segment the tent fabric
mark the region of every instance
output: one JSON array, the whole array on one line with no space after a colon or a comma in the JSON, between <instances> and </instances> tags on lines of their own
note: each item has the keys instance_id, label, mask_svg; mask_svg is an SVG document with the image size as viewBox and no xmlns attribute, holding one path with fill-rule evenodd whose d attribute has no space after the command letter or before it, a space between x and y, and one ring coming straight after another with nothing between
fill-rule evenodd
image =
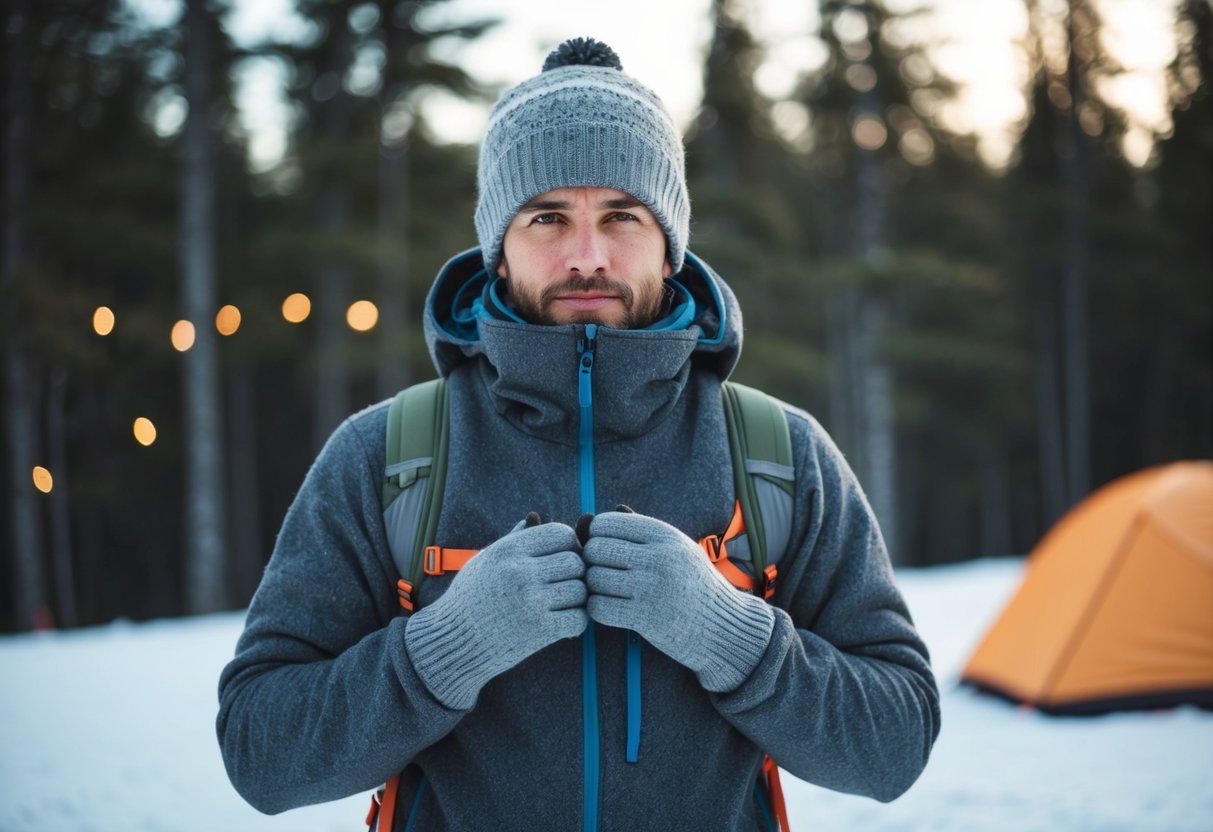
<instances>
[{"instance_id":1,"label":"tent fabric","mask_svg":"<svg viewBox=\"0 0 1213 832\"><path fill-rule=\"evenodd\" d=\"M1131 474L1100 489L1062 518L1030 554L1021 586L975 650L960 678L964 682L1052 713L1097 713L1124 708L1155 707L1187 703L1213 708L1213 462L1180 462Z\"/></svg>"}]
</instances>

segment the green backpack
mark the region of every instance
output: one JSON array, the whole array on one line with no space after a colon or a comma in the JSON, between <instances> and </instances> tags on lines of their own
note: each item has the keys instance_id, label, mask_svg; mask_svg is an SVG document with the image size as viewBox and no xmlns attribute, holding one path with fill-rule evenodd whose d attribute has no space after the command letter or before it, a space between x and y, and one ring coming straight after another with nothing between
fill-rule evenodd
<instances>
[{"instance_id":1,"label":"green backpack","mask_svg":"<svg viewBox=\"0 0 1213 832\"><path fill-rule=\"evenodd\" d=\"M699 542L726 578L740 588L770 597L774 593L775 567L789 543L794 485L791 443L785 413L778 402L759 390L727 381L722 386L738 508L729 529ZM400 580L398 584L401 606L410 611L423 577L457 570L475 550L451 550L433 545L445 484L446 458L449 447L449 409L446 380L440 378L410 386L397 394L390 405L386 433L386 466L382 497L386 532ZM747 569L738 569L735 563L749 564Z\"/></svg>"},{"instance_id":2,"label":"green backpack","mask_svg":"<svg viewBox=\"0 0 1213 832\"><path fill-rule=\"evenodd\" d=\"M778 562L789 546L795 484L790 435L784 409L776 400L759 390L727 381L722 386L737 505L729 528L698 542L721 573L738 588L769 598L774 594ZM386 469L382 494L385 528L399 579L397 585L400 606L410 614L415 608L418 590L426 575L439 575L459 569L477 551L445 548L434 544L444 488L449 446L449 406L446 380L441 378L413 385L399 392L390 404L386 432ZM366 823L374 828L390 831L400 777L394 777L376 796ZM777 768L768 756L764 768L770 800L783 832L788 830Z\"/></svg>"}]
</instances>

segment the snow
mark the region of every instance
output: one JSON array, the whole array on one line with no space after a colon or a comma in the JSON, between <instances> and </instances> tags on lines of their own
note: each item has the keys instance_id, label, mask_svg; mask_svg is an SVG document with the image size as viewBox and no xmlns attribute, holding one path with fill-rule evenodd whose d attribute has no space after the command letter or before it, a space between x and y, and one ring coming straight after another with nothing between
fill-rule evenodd
<instances>
[{"instance_id":1,"label":"snow","mask_svg":"<svg viewBox=\"0 0 1213 832\"><path fill-rule=\"evenodd\" d=\"M66 633L43 633L0 638L0 832L44 830L190 832L284 830L299 832L345 832L360 828L369 801L365 794L268 818L245 805L227 782L214 735L217 677L233 650L243 615L235 613L136 625L126 622ZM890 804L829 792L782 775L793 830L945 830L1112 832L1213 832L1213 713L1188 708L1080 719L1054 719L957 687L956 680L969 654L1019 583L1020 562L1002 559L899 573L899 580L931 653L943 694L943 730L925 774L907 794Z\"/></svg>"}]
</instances>

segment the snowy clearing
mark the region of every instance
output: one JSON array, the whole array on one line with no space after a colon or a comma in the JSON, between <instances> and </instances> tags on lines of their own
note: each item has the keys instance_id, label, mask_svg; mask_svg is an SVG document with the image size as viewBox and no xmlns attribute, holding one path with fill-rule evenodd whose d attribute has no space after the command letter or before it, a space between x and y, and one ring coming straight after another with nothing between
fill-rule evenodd
<instances>
[{"instance_id":1,"label":"snowy clearing","mask_svg":"<svg viewBox=\"0 0 1213 832\"><path fill-rule=\"evenodd\" d=\"M360 828L368 802L365 795L267 818L244 804L226 780L214 733L217 677L232 652L244 616L236 613L142 624L122 623L64 634L49 633L0 637L0 832L80 831L231 832L349 832ZM1021 564L1013 560L992 560L899 573L899 580L930 649L943 693L943 730L925 775L905 796L889 805L825 791L783 775L793 830L975 830L1005 832L1213 832L1213 714L1190 708L1083 719L1054 719L958 688L955 681L972 648L1018 584Z\"/></svg>"}]
</instances>

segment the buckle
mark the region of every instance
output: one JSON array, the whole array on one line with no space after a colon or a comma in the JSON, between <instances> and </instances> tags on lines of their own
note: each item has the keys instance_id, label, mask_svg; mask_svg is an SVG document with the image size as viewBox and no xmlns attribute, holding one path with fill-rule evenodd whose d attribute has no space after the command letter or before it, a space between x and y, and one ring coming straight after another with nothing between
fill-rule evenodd
<instances>
[{"instance_id":1,"label":"buckle","mask_svg":"<svg viewBox=\"0 0 1213 832\"><path fill-rule=\"evenodd\" d=\"M424 551L424 573L428 575L440 575L444 574L441 555L443 549L438 546L427 546Z\"/></svg>"},{"instance_id":2,"label":"buckle","mask_svg":"<svg viewBox=\"0 0 1213 832\"><path fill-rule=\"evenodd\" d=\"M724 549L719 535L712 534L700 540L700 544L711 562L715 563L720 560L724 553Z\"/></svg>"},{"instance_id":3,"label":"buckle","mask_svg":"<svg viewBox=\"0 0 1213 832\"><path fill-rule=\"evenodd\" d=\"M397 585L398 600L401 607L410 612L414 612L414 603L412 595L413 589L413 585L403 578L398 580Z\"/></svg>"},{"instance_id":4,"label":"buckle","mask_svg":"<svg viewBox=\"0 0 1213 832\"><path fill-rule=\"evenodd\" d=\"M769 599L774 595L776 590L777 568L776 564L769 564L763 571L763 595L764 599Z\"/></svg>"}]
</instances>

